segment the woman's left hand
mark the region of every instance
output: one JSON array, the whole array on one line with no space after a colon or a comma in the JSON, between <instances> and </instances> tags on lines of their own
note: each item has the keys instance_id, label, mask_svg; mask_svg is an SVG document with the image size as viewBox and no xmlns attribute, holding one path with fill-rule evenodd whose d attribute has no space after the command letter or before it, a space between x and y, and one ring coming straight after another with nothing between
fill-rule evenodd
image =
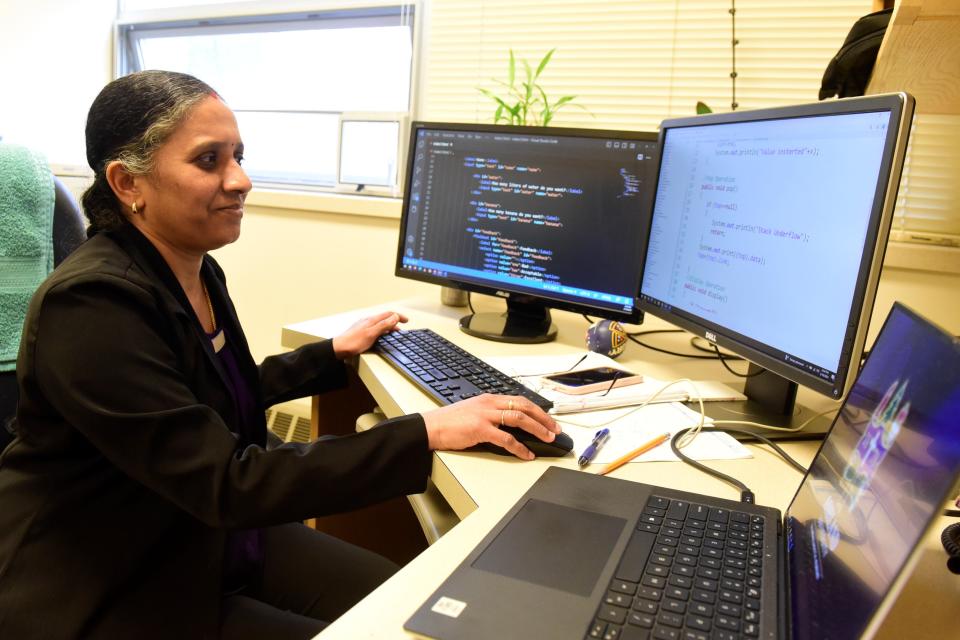
<instances>
[{"instance_id":1,"label":"woman's left hand","mask_svg":"<svg viewBox=\"0 0 960 640\"><path fill-rule=\"evenodd\" d=\"M387 311L358 321L341 334L333 338L333 346L335 354L338 359L343 359L355 356L368 350L379 336L396 328L397 323L407 322L408 318L400 313Z\"/></svg>"}]
</instances>

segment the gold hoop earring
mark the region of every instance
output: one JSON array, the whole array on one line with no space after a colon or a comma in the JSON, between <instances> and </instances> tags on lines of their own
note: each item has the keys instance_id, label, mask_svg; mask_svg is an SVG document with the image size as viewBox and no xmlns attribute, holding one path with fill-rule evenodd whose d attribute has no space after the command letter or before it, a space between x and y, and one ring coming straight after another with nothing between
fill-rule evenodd
<instances>
[{"instance_id":1,"label":"gold hoop earring","mask_svg":"<svg viewBox=\"0 0 960 640\"><path fill-rule=\"evenodd\" d=\"M132 213L135 215L139 214L138 213L138 207L136 201L134 201L131 206Z\"/></svg>"}]
</instances>

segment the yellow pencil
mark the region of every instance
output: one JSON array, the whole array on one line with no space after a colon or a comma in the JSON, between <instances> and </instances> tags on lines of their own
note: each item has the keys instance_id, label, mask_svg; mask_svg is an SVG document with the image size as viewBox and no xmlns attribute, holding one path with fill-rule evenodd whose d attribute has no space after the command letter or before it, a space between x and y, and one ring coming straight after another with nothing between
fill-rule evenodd
<instances>
[{"instance_id":1,"label":"yellow pencil","mask_svg":"<svg viewBox=\"0 0 960 640\"><path fill-rule=\"evenodd\" d=\"M670 433L664 433L634 450L626 454L608 465L599 472L599 475L605 475L615 470L630 461L648 451L658 446L670 438Z\"/></svg>"}]
</instances>

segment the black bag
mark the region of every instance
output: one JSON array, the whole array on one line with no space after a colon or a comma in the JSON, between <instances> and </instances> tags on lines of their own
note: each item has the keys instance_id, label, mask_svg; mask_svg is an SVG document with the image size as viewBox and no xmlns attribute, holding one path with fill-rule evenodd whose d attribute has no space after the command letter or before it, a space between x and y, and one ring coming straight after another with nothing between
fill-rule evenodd
<instances>
[{"instance_id":1,"label":"black bag","mask_svg":"<svg viewBox=\"0 0 960 640\"><path fill-rule=\"evenodd\" d=\"M878 51L890 20L892 9L885 9L867 15L859 19L850 30L840 49L830 62L824 74L819 93L820 100L836 95L840 98L864 94L877 58Z\"/></svg>"}]
</instances>

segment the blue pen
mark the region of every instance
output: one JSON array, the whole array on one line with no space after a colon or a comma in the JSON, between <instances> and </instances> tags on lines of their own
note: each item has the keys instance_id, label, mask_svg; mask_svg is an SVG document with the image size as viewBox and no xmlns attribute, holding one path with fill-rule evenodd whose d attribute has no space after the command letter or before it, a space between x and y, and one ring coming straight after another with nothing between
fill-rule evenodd
<instances>
[{"instance_id":1,"label":"blue pen","mask_svg":"<svg viewBox=\"0 0 960 640\"><path fill-rule=\"evenodd\" d=\"M609 429L605 428L598 431L595 435L592 441L583 452L578 459L579 466L583 467L590 463L594 458L599 450L609 437Z\"/></svg>"}]
</instances>

